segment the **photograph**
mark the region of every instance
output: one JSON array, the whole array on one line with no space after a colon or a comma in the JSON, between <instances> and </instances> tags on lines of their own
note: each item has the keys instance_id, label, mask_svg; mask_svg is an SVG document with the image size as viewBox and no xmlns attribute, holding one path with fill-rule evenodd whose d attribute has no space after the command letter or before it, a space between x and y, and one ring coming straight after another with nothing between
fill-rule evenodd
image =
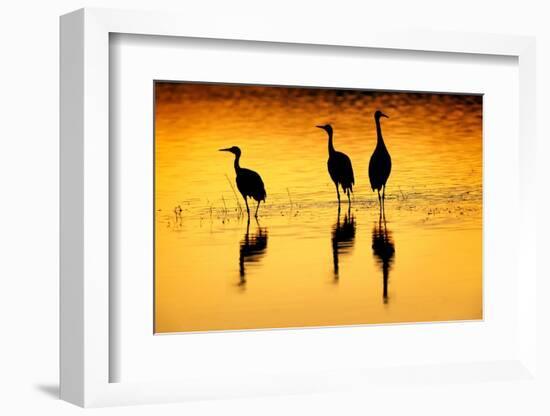
<instances>
[{"instance_id":1,"label":"photograph","mask_svg":"<svg viewBox=\"0 0 550 416\"><path fill-rule=\"evenodd\" d=\"M154 330L155 334L231 330L247 330L483 320L483 96L479 94L189 82L157 80L154 84Z\"/></svg>"}]
</instances>

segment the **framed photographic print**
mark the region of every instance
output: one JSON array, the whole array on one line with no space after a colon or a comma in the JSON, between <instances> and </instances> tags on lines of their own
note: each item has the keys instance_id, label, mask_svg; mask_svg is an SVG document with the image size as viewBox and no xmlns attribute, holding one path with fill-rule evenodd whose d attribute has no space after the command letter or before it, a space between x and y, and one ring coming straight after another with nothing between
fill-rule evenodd
<instances>
[{"instance_id":1,"label":"framed photographic print","mask_svg":"<svg viewBox=\"0 0 550 416\"><path fill-rule=\"evenodd\" d=\"M473 34L381 32L375 30L333 32L313 23L309 32L254 22L235 35L229 22L207 27L183 15L86 9L61 17L61 397L83 407L263 395L365 390L388 395L382 385L403 389L415 382L423 384L466 382L481 388L482 382L536 383L536 272L530 244L536 225L532 197L534 93L534 41L530 38Z\"/></svg>"},{"instance_id":2,"label":"framed photographic print","mask_svg":"<svg viewBox=\"0 0 550 416\"><path fill-rule=\"evenodd\" d=\"M155 81L155 333L220 330L350 325L380 323L469 320L482 319L482 95L398 92L339 89Z\"/></svg>"}]
</instances>

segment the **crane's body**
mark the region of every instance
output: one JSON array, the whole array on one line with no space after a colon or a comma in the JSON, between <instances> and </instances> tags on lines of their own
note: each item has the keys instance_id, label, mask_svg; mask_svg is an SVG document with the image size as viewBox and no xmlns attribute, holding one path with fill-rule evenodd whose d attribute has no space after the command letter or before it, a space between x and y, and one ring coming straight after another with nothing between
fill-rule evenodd
<instances>
[{"instance_id":1,"label":"crane's body","mask_svg":"<svg viewBox=\"0 0 550 416\"><path fill-rule=\"evenodd\" d=\"M379 201L381 212L384 208L385 196L385 189L387 181L390 175L392 166L391 157L385 145L381 131L380 118L384 117L388 118L388 116L379 111L376 111L375 118L377 133L377 143L374 151L370 159L369 166L369 177L372 190L378 192ZM380 195L380 191L382 191L382 196Z\"/></svg>"},{"instance_id":2,"label":"crane's body","mask_svg":"<svg viewBox=\"0 0 550 416\"><path fill-rule=\"evenodd\" d=\"M266 195L264 184L259 174L249 169L241 168L236 171L236 180L237 188L244 198L250 197L251 198L258 202L265 201Z\"/></svg>"},{"instance_id":3,"label":"crane's body","mask_svg":"<svg viewBox=\"0 0 550 416\"><path fill-rule=\"evenodd\" d=\"M353 193L354 175L352 165L350 158L345 154L334 149L333 142L333 132L331 124L320 126L315 126L326 131L328 135L328 149L329 157L327 162L327 166L329 174L336 187L337 196L339 205L340 205L340 197L339 186L341 186L343 191L348 197L348 204L351 205L350 193Z\"/></svg>"},{"instance_id":4,"label":"crane's body","mask_svg":"<svg viewBox=\"0 0 550 416\"><path fill-rule=\"evenodd\" d=\"M236 175L236 180L237 188L243 197L247 210L248 217L250 218L250 212L248 202L248 198L251 198L258 202L255 214L257 218L260 203L265 200L267 195L266 193L264 184L259 174L252 170L240 167L240 160L241 152L240 148L233 146L234 147L219 150L221 151L226 151L235 154L234 166Z\"/></svg>"},{"instance_id":5,"label":"crane's body","mask_svg":"<svg viewBox=\"0 0 550 416\"><path fill-rule=\"evenodd\" d=\"M334 150L334 153L330 154L327 163L327 167L331 178L335 184L340 184L345 194L348 190L353 192L354 176L350 158L345 154Z\"/></svg>"}]
</instances>

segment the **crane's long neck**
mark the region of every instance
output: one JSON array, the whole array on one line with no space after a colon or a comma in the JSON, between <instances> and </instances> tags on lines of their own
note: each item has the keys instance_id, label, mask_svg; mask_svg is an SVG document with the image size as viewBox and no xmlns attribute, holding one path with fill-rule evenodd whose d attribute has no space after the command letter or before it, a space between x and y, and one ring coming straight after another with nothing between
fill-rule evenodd
<instances>
[{"instance_id":1,"label":"crane's long neck","mask_svg":"<svg viewBox=\"0 0 550 416\"><path fill-rule=\"evenodd\" d=\"M377 146L380 146L385 147L385 146L382 134L380 122L380 118L377 118L376 121L377 140Z\"/></svg>"},{"instance_id":2,"label":"crane's long neck","mask_svg":"<svg viewBox=\"0 0 550 416\"><path fill-rule=\"evenodd\" d=\"M240 154L235 154L234 167L237 174L241 168L240 167L239 161L240 159Z\"/></svg>"},{"instance_id":3,"label":"crane's long neck","mask_svg":"<svg viewBox=\"0 0 550 416\"><path fill-rule=\"evenodd\" d=\"M328 149L329 155L331 155L335 153L335 150L333 144L333 135L332 131L328 131Z\"/></svg>"}]
</instances>

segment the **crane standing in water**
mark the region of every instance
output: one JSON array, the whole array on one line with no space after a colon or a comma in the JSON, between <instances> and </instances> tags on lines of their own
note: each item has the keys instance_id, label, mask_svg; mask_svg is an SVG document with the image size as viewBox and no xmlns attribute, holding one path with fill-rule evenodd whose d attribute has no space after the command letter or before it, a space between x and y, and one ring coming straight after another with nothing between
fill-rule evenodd
<instances>
[{"instance_id":1,"label":"crane standing in water","mask_svg":"<svg viewBox=\"0 0 550 416\"><path fill-rule=\"evenodd\" d=\"M340 209L340 199L339 184L348 197L348 206L351 207L350 192L353 192L354 176L352 165L350 158L345 154L334 149L333 142L333 130L330 124L322 125L315 126L326 131L328 135L328 146L329 158L327 164L329 174L335 185L338 199L338 206Z\"/></svg>"},{"instance_id":2,"label":"crane standing in water","mask_svg":"<svg viewBox=\"0 0 550 416\"><path fill-rule=\"evenodd\" d=\"M392 166L391 157L385 145L381 131L380 120L381 117L389 118L389 117L377 109L374 116L376 124L377 136L377 142L376 147L370 159L369 166L369 175L372 191L378 190L378 195L381 215L384 211L385 197L385 191L386 183L390 175ZM379 194L382 189L382 196Z\"/></svg>"},{"instance_id":3,"label":"crane standing in water","mask_svg":"<svg viewBox=\"0 0 550 416\"><path fill-rule=\"evenodd\" d=\"M248 218L250 221L250 212L247 198L250 197L258 202L255 215L257 219L259 206L262 200L265 204L266 193L263 181L258 173L254 171L245 168L241 168L239 162L241 154L240 148L236 146L232 147L223 149L219 149L219 151L224 151L232 153L235 155L234 166L236 174L236 183L239 191L244 198L247 210Z\"/></svg>"}]
</instances>

